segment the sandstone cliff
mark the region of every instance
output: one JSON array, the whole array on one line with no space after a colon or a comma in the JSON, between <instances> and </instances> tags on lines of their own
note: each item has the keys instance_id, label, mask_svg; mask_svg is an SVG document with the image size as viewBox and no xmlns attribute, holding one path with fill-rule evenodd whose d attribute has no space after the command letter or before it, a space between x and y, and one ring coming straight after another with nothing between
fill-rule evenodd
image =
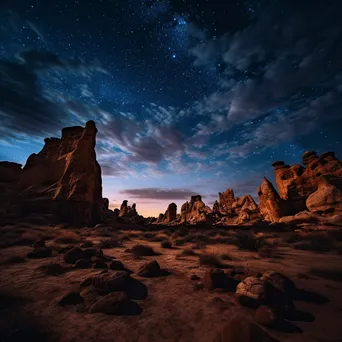
<instances>
[{"instance_id":1,"label":"sandstone cliff","mask_svg":"<svg viewBox=\"0 0 342 342\"><path fill-rule=\"evenodd\" d=\"M105 217L107 211L106 207L107 203L102 197L102 188L101 169L96 159L95 146L97 129L94 121L87 121L85 128L77 126L63 129L61 138L46 138L44 147L39 153L30 155L23 169L19 171L18 166L12 166L16 171L13 181L14 185L11 192L12 196L8 204L6 211L14 212L19 215L23 216L35 213L52 215L56 220L79 224L92 224L102 221ZM1 183L6 182L7 172L0 172ZM6 168L6 164L2 163L1 168Z\"/></svg>"}]
</instances>

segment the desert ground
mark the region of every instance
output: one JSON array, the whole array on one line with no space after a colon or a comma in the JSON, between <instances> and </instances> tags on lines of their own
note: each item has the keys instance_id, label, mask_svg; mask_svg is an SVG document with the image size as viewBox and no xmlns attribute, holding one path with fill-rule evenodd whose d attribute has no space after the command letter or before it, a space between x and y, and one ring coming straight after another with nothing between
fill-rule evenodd
<instances>
[{"instance_id":1,"label":"desert ground","mask_svg":"<svg viewBox=\"0 0 342 342\"><path fill-rule=\"evenodd\" d=\"M295 230L288 227L275 232L268 227L188 227L184 226L144 228L133 224L101 225L94 227L74 228L63 225L47 225L37 219L22 223L7 223L0 228L1 284L0 332L1 341L205 341L250 341L333 342L342 341L342 269L341 262L342 230L332 230ZM296 286L296 294L293 299L295 310L291 317L286 317L275 324L264 324L256 315L256 309L242 306L235 296L234 289L210 288L205 279L210 269L219 269L239 282L248 276L258 276L266 271L276 271L292 280ZM102 272L111 273L119 271L106 268L112 261L119 261L134 280L129 288L123 289L130 298L123 310L111 314L99 312L90 313L89 306L99 299L99 294L93 292L88 280ZM80 269L72 263L65 263L65 252L76 246L96 250L97 260L92 260L93 264ZM227 330L248 330L248 323L260 328L263 334L260 338L256 335L251 339L233 338L231 333L225 334ZM150 276L141 276L137 274L140 267L153 260L157 261L162 270ZM50 256L32 255L33 247L43 243L51 252ZM78 293L85 299L81 302L71 302L60 300L69 292Z\"/></svg>"}]
</instances>

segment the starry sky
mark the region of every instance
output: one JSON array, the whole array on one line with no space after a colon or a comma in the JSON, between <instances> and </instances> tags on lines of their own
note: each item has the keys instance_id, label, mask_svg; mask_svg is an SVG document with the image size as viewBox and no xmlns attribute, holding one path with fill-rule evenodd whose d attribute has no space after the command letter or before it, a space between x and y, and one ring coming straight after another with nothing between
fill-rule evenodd
<instances>
[{"instance_id":1,"label":"starry sky","mask_svg":"<svg viewBox=\"0 0 342 342\"><path fill-rule=\"evenodd\" d=\"M171 201L180 206L192 195L199 193L207 204L212 205L219 191L232 187L237 195L250 194L256 197L256 190L264 175L273 180L272 162L276 160L299 164L303 152L311 148L319 153L332 150L342 158L342 48L341 1L317 0L204 0L200 1L176 0L1 0L0 5L0 159L24 164L29 154L41 151L44 137L59 136L63 127L85 124L87 120L94 119L99 130L96 149L98 160L102 168L104 196L109 198L111 208L119 206L124 199L137 203L138 212L146 216L159 215Z\"/></svg>"}]
</instances>

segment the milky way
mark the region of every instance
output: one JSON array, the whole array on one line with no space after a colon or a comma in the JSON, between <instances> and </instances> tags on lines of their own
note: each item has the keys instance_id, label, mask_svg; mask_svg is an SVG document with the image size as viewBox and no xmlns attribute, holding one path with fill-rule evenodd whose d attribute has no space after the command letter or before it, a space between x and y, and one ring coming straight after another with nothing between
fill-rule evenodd
<instances>
[{"instance_id":1,"label":"milky way","mask_svg":"<svg viewBox=\"0 0 342 342\"><path fill-rule=\"evenodd\" d=\"M191 194L200 193L208 205L214 201L218 192L233 186L238 195L250 193L254 196L263 175L272 176L272 160L284 160L288 163L298 163L303 152L309 148L321 152L333 149L341 159L342 97L342 35L339 15L342 5L339 1L296 1L292 0L228 1L137 0L69 1L18 1L0 2L0 160L9 160L24 164L28 155L41 149L46 136L60 136L61 128L71 125L83 125L89 119L95 120L98 126L97 157L102 167L104 192L113 207L125 199L137 202L143 214L157 215L171 200L181 205Z\"/></svg>"}]
</instances>

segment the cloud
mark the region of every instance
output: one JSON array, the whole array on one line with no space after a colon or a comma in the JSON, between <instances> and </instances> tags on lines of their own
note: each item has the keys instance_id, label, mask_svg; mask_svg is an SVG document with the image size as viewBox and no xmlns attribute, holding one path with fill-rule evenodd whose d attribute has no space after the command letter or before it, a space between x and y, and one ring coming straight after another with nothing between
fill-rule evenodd
<instances>
[{"instance_id":1,"label":"cloud","mask_svg":"<svg viewBox=\"0 0 342 342\"><path fill-rule=\"evenodd\" d=\"M188 200L192 196L197 195L197 193L187 189L174 189L152 188L142 188L140 189L126 189L119 192L122 194L130 197L137 198L151 199L162 200Z\"/></svg>"},{"instance_id":2,"label":"cloud","mask_svg":"<svg viewBox=\"0 0 342 342\"><path fill-rule=\"evenodd\" d=\"M55 54L50 52L30 50L19 54L17 59L12 61L2 59L0 62L0 116L2 123L0 130L1 135L3 139L10 138L16 136L17 138L21 135L44 136L54 134L71 122L67 109L62 101L56 101L57 95L50 97L46 95L40 85L40 72L49 71L56 69L66 72L74 72L77 70L84 74L93 70L97 70L97 67L88 66L83 62L79 60L63 60Z\"/></svg>"},{"instance_id":3,"label":"cloud","mask_svg":"<svg viewBox=\"0 0 342 342\"><path fill-rule=\"evenodd\" d=\"M218 37L216 35L192 47L189 52L195 57L194 65L215 65L218 60L226 67L219 82L223 89L195 102L193 110L201 116L211 116L211 120L197 126L197 137L205 137L217 133L240 130L239 138L245 138L239 146L229 148L232 153L240 152L245 156L257 146L277 146L280 142L296 140L300 136L311 133L318 128L320 123L341 119L340 113L335 109L340 105L342 68L339 56L336 51L342 49L342 30L337 8L338 4L327 6L315 4L313 8L298 4L298 7L289 6L284 2L275 7L269 6L249 24L235 31L229 30ZM242 126L254 121L250 132ZM316 104L324 99L324 105Z\"/></svg>"}]
</instances>

